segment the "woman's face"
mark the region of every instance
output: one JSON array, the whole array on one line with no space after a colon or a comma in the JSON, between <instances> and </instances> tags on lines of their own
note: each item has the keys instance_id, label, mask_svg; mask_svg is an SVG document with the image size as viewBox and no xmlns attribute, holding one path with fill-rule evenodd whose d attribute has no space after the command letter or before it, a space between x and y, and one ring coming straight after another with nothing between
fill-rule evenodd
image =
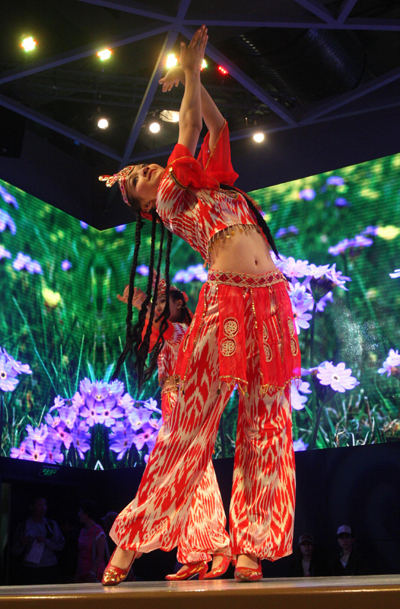
<instances>
[{"instance_id":1,"label":"woman's face","mask_svg":"<svg viewBox=\"0 0 400 609\"><path fill-rule=\"evenodd\" d=\"M310 557L313 553L313 545L311 542L307 541L303 541L300 545L300 550L304 558L305 557Z\"/></svg>"},{"instance_id":2,"label":"woman's face","mask_svg":"<svg viewBox=\"0 0 400 609\"><path fill-rule=\"evenodd\" d=\"M126 180L125 187L128 198L134 198L140 200L141 210L149 212L153 207L154 209L157 192L164 170L160 165L154 164L141 164L134 166Z\"/></svg>"},{"instance_id":3,"label":"woman's face","mask_svg":"<svg viewBox=\"0 0 400 609\"><path fill-rule=\"evenodd\" d=\"M178 321L180 317L181 313L182 305L182 300L174 301L170 295L169 301L170 313L169 317L169 321L174 322ZM161 295L157 300L155 310L156 317L159 317L163 312L165 308L166 300L165 295Z\"/></svg>"}]
</instances>

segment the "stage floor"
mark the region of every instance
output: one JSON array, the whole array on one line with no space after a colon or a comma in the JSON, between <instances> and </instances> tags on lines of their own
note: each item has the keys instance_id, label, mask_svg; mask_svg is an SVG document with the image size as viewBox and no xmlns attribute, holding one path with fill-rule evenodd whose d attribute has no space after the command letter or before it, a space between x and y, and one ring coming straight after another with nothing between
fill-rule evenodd
<instances>
[{"instance_id":1,"label":"stage floor","mask_svg":"<svg viewBox=\"0 0 400 609\"><path fill-rule=\"evenodd\" d=\"M386 576L365 576L359 577L268 579L255 583L238 583L233 580L227 580L175 582L138 582L124 583L116 587L104 588L99 584L0 587L0 609L151 609L343 609L374 609L382 607L393 609L400 607L400 575L388 575Z\"/></svg>"}]
</instances>

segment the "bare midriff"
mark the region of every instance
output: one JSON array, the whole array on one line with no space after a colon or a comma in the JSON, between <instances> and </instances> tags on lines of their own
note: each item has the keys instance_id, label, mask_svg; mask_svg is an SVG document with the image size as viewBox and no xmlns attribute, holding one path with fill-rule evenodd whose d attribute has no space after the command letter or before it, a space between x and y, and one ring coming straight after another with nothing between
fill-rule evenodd
<instances>
[{"instance_id":1,"label":"bare midriff","mask_svg":"<svg viewBox=\"0 0 400 609\"><path fill-rule=\"evenodd\" d=\"M216 234L210 242L209 251L209 267L221 271L258 275L275 270L276 268L269 252L269 247L258 226L248 225L244 227L239 225L230 227Z\"/></svg>"}]
</instances>

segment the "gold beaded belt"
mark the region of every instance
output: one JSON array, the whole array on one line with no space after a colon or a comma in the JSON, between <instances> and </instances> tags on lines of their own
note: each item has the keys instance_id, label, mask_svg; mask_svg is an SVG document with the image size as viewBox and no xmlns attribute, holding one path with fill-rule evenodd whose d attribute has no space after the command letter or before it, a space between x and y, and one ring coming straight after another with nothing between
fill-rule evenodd
<instances>
[{"instance_id":1,"label":"gold beaded belt","mask_svg":"<svg viewBox=\"0 0 400 609\"><path fill-rule=\"evenodd\" d=\"M268 287L281 282L286 281L286 279L279 269L258 275L246 274L240 274L210 269L208 273L208 282L214 284L223 284L232 286L252 288L264 287Z\"/></svg>"}]
</instances>

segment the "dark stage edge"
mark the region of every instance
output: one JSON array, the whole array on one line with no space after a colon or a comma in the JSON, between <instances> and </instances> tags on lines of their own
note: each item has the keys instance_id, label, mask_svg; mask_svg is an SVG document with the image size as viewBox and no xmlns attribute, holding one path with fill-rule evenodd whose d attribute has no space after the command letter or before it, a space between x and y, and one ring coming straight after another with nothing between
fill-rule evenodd
<instances>
[{"instance_id":1,"label":"dark stage edge","mask_svg":"<svg viewBox=\"0 0 400 609\"><path fill-rule=\"evenodd\" d=\"M0 587L0 609L140 609L335 609L375 609L379 607L394 609L400 607L400 575L395 575L379 576L293 579L267 579L254 583L238 583L233 580L228 580L173 582L140 582L124 583L117 587L103 588L98 584Z\"/></svg>"}]
</instances>

